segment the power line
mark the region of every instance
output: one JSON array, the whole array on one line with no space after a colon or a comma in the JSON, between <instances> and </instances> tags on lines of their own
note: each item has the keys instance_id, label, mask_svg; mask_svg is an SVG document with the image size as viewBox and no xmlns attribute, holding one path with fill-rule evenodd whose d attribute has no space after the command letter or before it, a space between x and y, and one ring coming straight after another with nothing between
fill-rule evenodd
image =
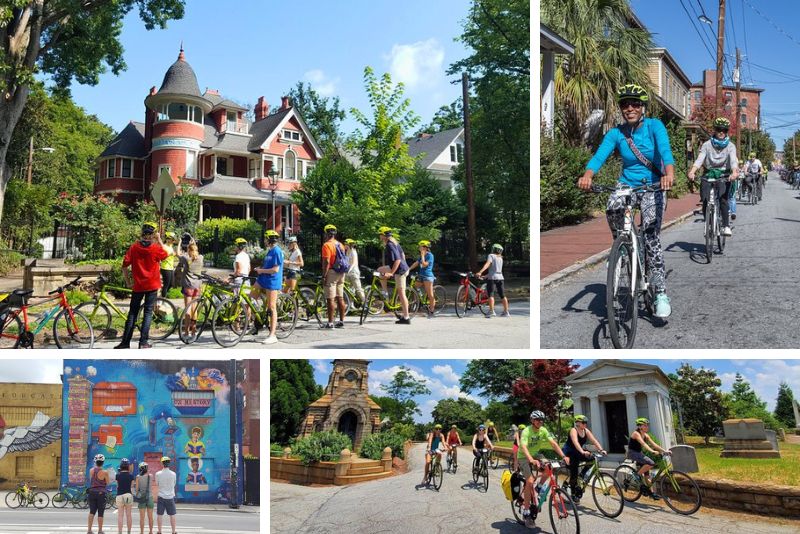
<instances>
[{"instance_id":1,"label":"power line","mask_svg":"<svg viewBox=\"0 0 800 534\"><path fill-rule=\"evenodd\" d=\"M746 18L744 14L744 0L740 4L742 16L741 18L742 22L744 37L745 53L746 57L750 58L747 40ZM750 64L748 62L748 70L749 78L751 82L753 81L752 72L750 68Z\"/></svg>"},{"instance_id":2,"label":"power line","mask_svg":"<svg viewBox=\"0 0 800 534\"><path fill-rule=\"evenodd\" d=\"M713 62L715 60L715 56L710 49L701 32L697 28L694 20L685 5L683 0L679 0L686 14L689 19L692 26L695 31L700 39L701 42L706 49Z\"/></svg>"},{"instance_id":3,"label":"power line","mask_svg":"<svg viewBox=\"0 0 800 534\"><path fill-rule=\"evenodd\" d=\"M744 3L747 3L748 6L759 15L773 26L777 31L785 36L794 43L800 46L800 42L793 37L781 28L777 24L764 14L759 11L756 7L751 4L749 0L743 0Z\"/></svg>"}]
</instances>

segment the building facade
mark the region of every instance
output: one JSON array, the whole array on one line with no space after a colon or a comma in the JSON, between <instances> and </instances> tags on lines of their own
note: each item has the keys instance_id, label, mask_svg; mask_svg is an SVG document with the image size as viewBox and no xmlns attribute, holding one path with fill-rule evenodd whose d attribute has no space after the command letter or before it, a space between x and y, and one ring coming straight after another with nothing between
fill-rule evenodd
<instances>
[{"instance_id":1,"label":"building facade","mask_svg":"<svg viewBox=\"0 0 800 534\"><path fill-rule=\"evenodd\" d=\"M431 134L427 133L422 133L406 142L409 155L413 157L419 157L419 164L422 168L427 169L443 188L449 190L453 189L452 174L454 170L464 159L464 128L460 127Z\"/></svg>"},{"instance_id":2,"label":"building facade","mask_svg":"<svg viewBox=\"0 0 800 534\"><path fill-rule=\"evenodd\" d=\"M652 83L656 89L656 100L665 108L666 112L674 118L680 120L688 119L688 98L691 81L666 48L651 48L647 72Z\"/></svg>"},{"instance_id":3,"label":"building facade","mask_svg":"<svg viewBox=\"0 0 800 534\"><path fill-rule=\"evenodd\" d=\"M743 129L757 130L761 129L760 120L760 97L764 89L751 87L740 87L739 127ZM690 88L690 112L700 106L706 96L716 98L716 70L704 70L702 82L692 84ZM726 111L731 111L735 105L736 93L735 86L722 85L723 95L722 102Z\"/></svg>"},{"instance_id":4,"label":"building facade","mask_svg":"<svg viewBox=\"0 0 800 534\"><path fill-rule=\"evenodd\" d=\"M0 388L0 490L14 490L19 483L27 482L43 490L57 489L61 473L62 397L61 384L1 383Z\"/></svg>"},{"instance_id":5,"label":"building facade","mask_svg":"<svg viewBox=\"0 0 800 534\"><path fill-rule=\"evenodd\" d=\"M177 474L176 496L179 502L204 503L229 503L231 496L231 412L229 374L230 362L204 361L197 362L162 360L65 360L62 397L63 433L61 452L61 483L70 486L87 486L94 456L99 453L106 457L105 467L111 471L112 479L123 457L135 464L146 461L152 474L161 469L160 459L165 455L172 459L170 468ZM241 504L243 472L242 451L235 446L238 500ZM241 443L242 423L241 402L237 402L235 443Z\"/></svg>"},{"instance_id":6,"label":"building facade","mask_svg":"<svg viewBox=\"0 0 800 534\"><path fill-rule=\"evenodd\" d=\"M260 220L270 228L289 233L299 230L299 213L289 197L322 156L322 152L301 116L286 97L282 98L280 107L271 113L268 102L261 96L254 108L254 121L247 118L248 108L223 97L218 90L207 89L201 94L195 73L181 49L178 59L169 67L158 90L153 86L145 99L145 119L143 123L131 121L102 152L97 161L94 193L114 196L120 202L131 204L137 200L150 198L150 192L162 169L167 169L175 183L197 193L201 199L200 220L225 216L235 218Z\"/></svg>"}]
</instances>

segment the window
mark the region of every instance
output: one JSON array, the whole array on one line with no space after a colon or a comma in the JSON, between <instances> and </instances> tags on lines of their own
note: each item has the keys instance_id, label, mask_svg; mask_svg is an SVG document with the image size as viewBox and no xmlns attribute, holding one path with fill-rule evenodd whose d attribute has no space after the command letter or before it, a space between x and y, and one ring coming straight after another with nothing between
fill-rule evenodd
<instances>
[{"instance_id":1,"label":"window","mask_svg":"<svg viewBox=\"0 0 800 534\"><path fill-rule=\"evenodd\" d=\"M194 151L187 151L186 165L185 178L195 179L197 175L196 167L197 153Z\"/></svg>"},{"instance_id":2,"label":"window","mask_svg":"<svg viewBox=\"0 0 800 534\"><path fill-rule=\"evenodd\" d=\"M282 132L282 139L286 141L293 141L302 142L302 137L299 131L285 129Z\"/></svg>"},{"instance_id":3,"label":"window","mask_svg":"<svg viewBox=\"0 0 800 534\"><path fill-rule=\"evenodd\" d=\"M305 176L307 176L313 172L314 166L315 165L307 164L306 167L306 172Z\"/></svg>"},{"instance_id":4,"label":"window","mask_svg":"<svg viewBox=\"0 0 800 534\"><path fill-rule=\"evenodd\" d=\"M742 98L740 102L740 106L744 108L748 107L747 106L747 98Z\"/></svg>"},{"instance_id":5,"label":"window","mask_svg":"<svg viewBox=\"0 0 800 534\"><path fill-rule=\"evenodd\" d=\"M168 106L168 118L171 120L188 120L189 107L185 104L181 103L170 103Z\"/></svg>"},{"instance_id":6,"label":"window","mask_svg":"<svg viewBox=\"0 0 800 534\"><path fill-rule=\"evenodd\" d=\"M253 159L249 159L248 170L248 176L249 178L253 178L257 177L257 160Z\"/></svg>"},{"instance_id":7,"label":"window","mask_svg":"<svg viewBox=\"0 0 800 534\"><path fill-rule=\"evenodd\" d=\"M159 165L158 170L158 175L156 178L156 179L160 176L162 171L165 170L172 176L171 173L171 166L169 165Z\"/></svg>"},{"instance_id":8,"label":"window","mask_svg":"<svg viewBox=\"0 0 800 534\"><path fill-rule=\"evenodd\" d=\"M293 205L289 204L290 205L281 205L281 216L282 228L293 228Z\"/></svg>"},{"instance_id":9,"label":"window","mask_svg":"<svg viewBox=\"0 0 800 534\"><path fill-rule=\"evenodd\" d=\"M741 116L741 123L742 125L746 125L747 123L747 115L744 113L742 113Z\"/></svg>"},{"instance_id":10,"label":"window","mask_svg":"<svg viewBox=\"0 0 800 534\"><path fill-rule=\"evenodd\" d=\"M106 161L107 169L107 177L110 178L114 177L115 173L115 159L110 159Z\"/></svg>"},{"instance_id":11,"label":"window","mask_svg":"<svg viewBox=\"0 0 800 534\"><path fill-rule=\"evenodd\" d=\"M732 97L732 93L728 91L727 90L724 94L726 100L730 100Z\"/></svg>"},{"instance_id":12,"label":"window","mask_svg":"<svg viewBox=\"0 0 800 534\"><path fill-rule=\"evenodd\" d=\"M227 131L236 131L237 125L237 113L234 111L227 111Z\"/></svg>"},{"instance_id":13,"label":"window","mask_svg":"<svg viewBox=\"0 0 800 534\"><path fill-rule=\"evenodd\" d=\"M203 116L201 108L197 106L196 106L192 108L193 112L193 115L192 120L197 123L202 124L203 122Z\"/></svg>"},{"instance_id":14,"label":"window","mask_svg":"<svg viewBox=\"0 0 800 534\"><path fill-rule=\"evenodd\" d=\"M291 151L287 151L285 155L285 167L284 178L287 179L292 179L292 180L296 178L295 171L296 173L296 158L295 154Z\"/></svg>"},{"instance_id":15,"label":"window","mask_svg":"<svg viewBox=\"0 0 800 534\"><path fill-rule=\"evenodd\" d=\"M284 161L282 157L277 157L276 160L274 167L277 170L279 179L283 178L283 161Z\"/></svg>"},{"instance_id":16,"label":"window","mask_svg":"<svg viewBox=\"0 0 800 534\"><path fill-rule=\"evenodd\" d=\"M456 145L457 151L457 156L458 162L460 162L464 161L463 149L463 145L459 144Z\"/></svg>"},{"instance_id":17,"label":"window","mask_svg":"<svg viewBox=\"0 0 800 534\"><path fill-rule=\"evenodd\" d=\"M125 158L123 159L122 160L122 177L126 178L130 178L131 177L131 173L132 161L133 160Z\"/></svg>"},{"instance_id":18,"label":"window","mask_svg":"<svg viewBox=\"0 0 800 534\"><path fill-rule=\"evenodd\" d=\"M18 478L27 478L33 476L33 456L17 456L15 460L16 460L15 471L15 476Z\"/></svg>"},{"instance_id":19,"label":"window","mask_svg":"<svg viewBox=\"0 0 800 534\"><path fill-rule=\"evenodd\" d=\"M457 162L457 156L456 149L455 145L450 145L450 156L451 162Z\"/></svg>"},{"instance_id":20,"label":"window","mask_svg":"<svg viewBox=\"0 0 800 534\"><path fill-rule=\"evenodd\" d=\"M217 157L216 174L225 175L227 175L227 158L223 157Z\"/></svg>"},{"instance_id":21,"label":"window","mask_svg":"<svg viewBox=\"0 0 800 534\"><path fill-rule=\"evenodd\" d=\"M694 93L694 99L697 100L701 100L702 98L702 92L699 90L695 90Z\"/></svg>"},{"instance_id":22,"label":"window","mask_svg":"<svg viewBox=\"0 0 800 534\"><path fill-rule=\"evenodd\" d=\"M303 167L303 161L298 159L297 162L297 168L296 175L295 175L297 180L301 179L304 176L302 171Z\"/></svg>"}]
</instances>

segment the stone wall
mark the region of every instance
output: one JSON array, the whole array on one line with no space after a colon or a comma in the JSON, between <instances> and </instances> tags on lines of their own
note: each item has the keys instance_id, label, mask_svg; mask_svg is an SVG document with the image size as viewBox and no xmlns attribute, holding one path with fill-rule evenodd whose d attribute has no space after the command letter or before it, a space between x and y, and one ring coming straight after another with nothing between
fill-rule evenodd
<instances>
[{"instance_id":1,"label":"stone wall","mask_svg":"<svg viewBox=\"0 0 800 534\"><path fill-rule=\"evenodd\" d=\"M308 484L318 484L333 485L336 472L336 466L338 462L318 462L312 465L308 466L303 465L299 459L270 457L270 479L286 480L291 483L307 485Z\"/></svg>"},{"instance_id":2,"label":"stone wall","mask_svg":"<svg viewBox=\"0 0 800 534\"><path fill-rule=\"evenodd\" d=\"M713 507L788 517L800 517L800 488L792 486L771 485L725 480L715 480L699 478L694 478L701 490L703 506Z\"/></svg>"}]
</instances>

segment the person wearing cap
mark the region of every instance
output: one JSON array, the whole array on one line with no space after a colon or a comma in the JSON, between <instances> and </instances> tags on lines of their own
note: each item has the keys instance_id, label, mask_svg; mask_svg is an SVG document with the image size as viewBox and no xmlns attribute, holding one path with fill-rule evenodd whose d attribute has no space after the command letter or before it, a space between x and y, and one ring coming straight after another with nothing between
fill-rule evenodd
<instances>
[{"instance_id":1,"label":"person wearing cap","mask_svg":"<svg viewBox=\"0 0 800 534\"><path fill-rule=\"evenodd\" d=\"M459 446L463 445L459 434L457 429L457 425L452 424L450 430L447 435L447 444L453 452L453 464L457 469L457 451Z\"/></svg>"},{"instance_id":2,"label":"person wearing cap","mask_svg":"<svg viewBox=\"0 0 800 534\"><path fill-rule=\"evenodd\" d=\"M165 234L165 248L169 250L170 255L161 262L160 267L160 271L162 283L161 292L162 297L167 298L168 291L173 286L174 280L174 274L178 259L175 247L177 241L175 233L168 230Z\"/></svg>"},{"instance_id":3,"label":"person wearing cap","mask_svg":"<svg viewBox=\"0 0 800 534\"><path fill-rule=\"evenodd\" d=\"M508 300L504 293L504 278L502 273L503 263L503 249L502 245L496 243L492 245L492 252L487 256L487 260L483 266L475 275L481 277L484 271L488 270L486 287L489 298L490 317L496 316L495 309L495 300L494 295L495 291L502 300L504 311L502 317L510 317Z\"/></svg>"},{"instance_id":4,"label":"person wearing cap","mask_svg":"<svg viewBox=\"0 0 800 534\"><path fill-rule=\"evenodd\" d=\"M289 254L284 263L285 276L286 280L286 285L284 289L284 293L292 293L296 286L300 277L300 271L304 266L304 262L301 250L299 247L296 236L291 236L287 239Z\"/></svg>"},{"instance_id":5,"label":"person wearing cap","mask_svg":"<svg viewBox=\"0 0 800 534\"><path fill-rule=\"evenodd\" d=\"M570 458L569 471L569 483L571 490L571 494L573 501L577 504L581 497L581 490L578 486L577 481L579 473L579 467L581 462L592 457L592 453L583 448L587 441L591 442L599 453L605 455L606 451L602 447L588 427L588 418L584 415L579 414L574 416L574 426L569 432L566 442L562 448L562 452ZM587 466L581 476L591 467Z\"/></svg>"},{"instance_id":6,"label":"person wearing cap","mask_svg":"<svg viewBox=\"0 0 800 534\"><path fill-rule=\"evenodd\" d=\"M435 295L433 290L433 286L435 279L433 272L434 256L430 250L431 244L429 240L421 240L418 244L420 257L409 266L409 272L419 265L419 271L416 285L424 288L428 298L427 318L431 318L435 310Z\"/></svg>"},{"instance_id":7,"label":"person wearing cap","mask_svg":"<svg viewBox=\"0 0 800 534\"><path fill-rule=\"evenodd\" d=\"M236 251L233 267L233 285L238 288L245 287L250 287L250 280L244 277L250 277L251 265L250 257L246 250L247 244L247 240L241 237L235 239L234 243Z\"/></svg>"},{"instance_id":8,"label":"person wearing cap","mask_svg":"<svg viewBox=\"0 0 800 534\"><path fill-rule=\"evenodd\" d=\"M443 425L439 424L435 424L433 429L427 436L427 445L425 453L425 466L423 479L420 485L425 485L428 479L428 475L432 459L434 455L438 456L440 463L441 459L442 451L439 450L440 446L444 447L445 452L450 450L450 448L447 444L441 430Z\"/></svg>"},{"instance_id":9,"label":"person wearing cap","mask_svg":"<svg viewBox=\"0 0 800 534\"><path fill-rule=\"evenodd\" d=\"M145 515L147 515L149 526L149 534L153 534L153 514L154 504L151 492L152 480L152 476L148 471L148 466L146 462L139 462L139 472L136 477L134 485L136 494L145 493L144 499L138 503L140 519L140 534L144 534ZM142 490L140 493L140 487Z\"/></svg>"},{"instance_id":10,"label":"person wearing cap","mask_svg":"<svg viewBox=\"0 0 800 534\"><path fill-rule=\"evenodd\" d=\"M324 226L325 240L322 246L321 259L322 277L325 297L327 301L327 322L321 328L330 329L343 327L346 308L344 297L344 282L346 271L338 272L335 269L337 251L344 252L344 247L336 238L338 229L332 223ZM340 320L334 323L336 308L337 306Z\"/></svg>"},{"instance_id":11,"label":"person wearing cap","mask_svg":"<svg viewBox=\"0 0 800 534\"><path fill-rule=\"evenodd\" d=\"M132 506L133 502L132 485L135 476L131 473L131 466L127 458L122 458L119 469L115 477L117 482L117 493L115 501L118 509L118 534L122 534L123 524L123 518L127 519L127 532L130 534L132 527Z\"/></svg>"},{"instance_id":12,"label":"person wearing cap","mask_svg":"<svg viewBox=\"0 0 800 534\"><path fill-rule=\"evenodd\" d=\"M380 240L384 246L383 257L383 265L377 269L381 276L380 281L384 298L388 299L388 279L394 277L397 295L397 299L401 306L402 317L396 321L396 324L410 324L409 305L408 299L406 293L406 280L409 270L405 255L397 240L393 237L393 233L392 229L386 226L381 226L378 231Z\"/></svg>"},{"instance_id":13,"label":"person wearing cap","mask_svg":"<svg viewBox=\"0 0 800 534\"><path fill-rule=\"evenodd\" d=\"M365 305L365 293L362 287L361 278L357 248L357 244L355 240L349 238L345 240L345 250L348 258L349 268L345 276L345 280L353 289L362 305Z\"/></svg>"},{"instance_id":14,"label":"person wearing cap","mask_svg":"<svg viewBox=\"0 0 800 534\"><path fill-rule=\"evenodd\" d=\"M177 477L174 471L170 469L170 457L164 456L161 460L163 468L156 473L156 483L158 488L157 495L157 503L156 508L157 512L157 530L161 534L163 516L165 511L169 518L172 534L176 534L176 520L175 489Z\"/></svg>"},{"instance_id":15,"label":"person wearing cap","mask_svg":"<svg viewBox=\"0 0 800 534\"><path fill-rule=\"evenodd\" d=\"M267 230L265 234L268 250L261 267L254 269L259 276L251 291L251 297L258 299L263 293L265 300L265 306L269 307L272 319L270 323L270 332L262 343L267 344L273 344L278 342L275 334L277 327L277 302L278 294L282 288L284 256L283 252L278 245L279 235L275 230Z\"/></svg>"},{"instance_id":16,"label":"person wearing cap","mask_svg":"<svg viewBox=\"0 0 800 534\"><path fill-rule=\"evenodd\" d=\"M648 473L654 466L655 462L649 457L645 455L643 449L652 454L670 455L670 451L665 450L653 441L649 434L649 419L641 417L636 419L636 428L629 438L627 458L634 461L639 468L638 474L642 479L642 493L657 501L660 497L652 489Z\"/></svg>"},{"instance_id":17,"label":"person wearing cap","mask_svg":"<svg viewBox=\"0 0 800 534\"><path fill-rule=\"evenodd\" d=\"M145 222L142 227L140 240L132 244L125 255L122 264L122 272L129 286L131 275L133 279L132 287L133 291L121 342L114 349L129 349L133 334L134 324L144 301L144 306L139 345L140 349L152 348L149 342L149 332L155 303L161 284L160 263L170 255L171 251L162 241L157 229L157 224L152 222Z\"/></svg>"}]
</instances>

